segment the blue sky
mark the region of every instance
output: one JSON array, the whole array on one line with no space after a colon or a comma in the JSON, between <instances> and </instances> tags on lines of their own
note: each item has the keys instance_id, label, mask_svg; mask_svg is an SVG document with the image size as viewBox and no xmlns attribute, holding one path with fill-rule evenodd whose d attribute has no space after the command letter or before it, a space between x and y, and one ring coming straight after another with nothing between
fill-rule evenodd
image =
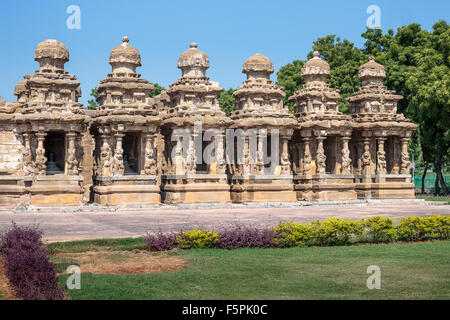
<instances>
[{"instance_id":1,"label":"blue sky","mask_svg":"<svg viewBox=\"0 0 450 320\"><path fill-rule=\"evenodd\" d=\"M140 0L117 1L113 0L54 0L24 1L2 1L0 5L0 31L2 44L0 52L0 96L9 101L16 101L13 93L15 84L22 79L24 74L32 74L39 67L33 58L34 49L40 41L51 38L61 41L69 48L71 61L66 64L66 70L77 75L82 87L82 103L86 104L91 90L111 71L108 62L110 50L120 44L123 34L131 38L130 44L140 50L144 66L137 70L143 77L166 87L180 77L180 71L176 66L177 59L192 41L198 42L200 50L205 51L210 57L211 67L206 74L226 89L239 86L244 78L240 71L246 58L256 53L262 53L271 59L276 71L282 66L296 59L303 59L310 50L314 40L328 34L335 34L360 46L364 43L360 36L365 30L366 21L369 16L366 12L368 6L374 4L381 8L381 28L385 31L390 28L395 30L400 26L415 22L428 29L439 19L450 21L450 0L417 1L413 0L353 0L329 1L279 0L275 1L255 0L166 1ZM81 10L81 30L69 30L66 26L67 15L66 10L69 5L78 5Z\"/></svg>"}]
</instances>

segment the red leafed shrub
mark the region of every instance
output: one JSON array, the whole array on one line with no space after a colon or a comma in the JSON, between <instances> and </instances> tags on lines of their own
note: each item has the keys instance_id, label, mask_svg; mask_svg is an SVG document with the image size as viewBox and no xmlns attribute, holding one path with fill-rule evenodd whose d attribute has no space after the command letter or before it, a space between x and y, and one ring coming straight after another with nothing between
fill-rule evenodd
<instances>
[{"instance_id":1,"label":"red leafed shrub","mask_svg":"<svg viewBox=\"0 0 450 320\"><path fill-rule=\"evenodd\" d=\"M275 247L274 240L276 237L275 233L271 230L267 229L259 229L255 227L251 227L239 225L234 226L223 230L219 233L218 244L219 248L232 250L238 248L270 248Z\"/></svg>"},{"instance_id":2,"label":"red leafed shrub","mask_svg":"<svg viewBox=\"0 0 450 320\"><path fill-rule=\"evenodd\" d=\"M59 286L54 266L48 259L48 251L43 247L42 238L42 232L36 227L18 227L14 222L12 228L0 237L0 250L5 262L6 275L17 293L18 296L26 300L58 300L64 298L64 292Z\"/></svg>"},{"instance_id":3,"label":"red leafed shrub","mask_svg":"<svg viewBox=\"0 0 450 320\"><path fill-rule=\"evenodd\" d=\"M147 234L144 238L144 239L147 243L150 251L165 251L170 250L176 247L176 243L177 235L176 233L164 233L160 230L154 234L147 233Z\"/></svg>"}]
</instances>

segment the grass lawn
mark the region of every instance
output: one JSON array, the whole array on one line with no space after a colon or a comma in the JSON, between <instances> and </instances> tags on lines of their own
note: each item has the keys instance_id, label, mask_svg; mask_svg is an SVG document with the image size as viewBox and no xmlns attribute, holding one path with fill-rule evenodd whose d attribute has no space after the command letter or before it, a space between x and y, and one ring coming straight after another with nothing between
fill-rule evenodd
<instances>
[{"instance_id":1,"label":"grass lawn","mask_svg":"<svg viewBox=\"0 0 450 320\"><path fill-rule=\"evenodd\" d=\"M184 269L177 271L146 274L104 274L82 273L81 282L81 290L69 290L69 295L74 299L450 299L450 240L423 243L370 245L341 247L276 249L242 249L230 251L211 249L199 249L187 251L176 250L169 253L146 253L154 258L172 256L185 263ZM66 255L71 252L102 252L115 251L115 261L121 260L117 256L117 249L129 253L144 254L142 249L145 245L142 239L126 239L124 240L102 240L51 244L51 248L58 253L51 258L61 270L73 261ZM369 276L366 271L369 265L378 265L381 269L381 290L369 290L366 286L366 281ZM68 276L62 273L60 280L63 285Z\"/></svg>"},{"instance_id":2,"label":"grass lawn","mask_svg":"<svg viewBox=\"0 0 450 320\"><path fill-rule=\"evenodd\" d=\"M425 196L419 195L415 197L418 199L425 199L427 201L432 201L447 202L445 203L450 204L450 197L430 196Z\"/></svg>"}]
</instances>

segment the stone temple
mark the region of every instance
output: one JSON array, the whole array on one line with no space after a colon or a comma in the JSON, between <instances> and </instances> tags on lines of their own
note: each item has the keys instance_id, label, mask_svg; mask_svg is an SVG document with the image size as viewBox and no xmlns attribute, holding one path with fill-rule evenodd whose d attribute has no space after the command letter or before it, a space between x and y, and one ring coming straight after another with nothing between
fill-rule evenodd
<instances>
[{"instance_id":1,"label":"stone temple","mask_svg":"<svg viewBox=\"0 0 450 320\"><path fill-rule=\"evenodd\" d=\"M358 70L361 87L349 100L350 115L339 113L340 91L329 86L330 67L317 51L304 66L301 75L307 83L288 99L294 103L294 115L283 103L285 92L269 78L274 69L271 61L261 53L244 60L242 71L246 78L235 92L235 110L228 116L220 109L218 98L223 89L205 75L210 65L209 57L193 42L177 61L182 76L159 95L150 98L153 86L136 71L142 64L140 52L130 45L128 37L124 37L121 44L111 51L109 60L112 70L97 87L99 104L98 110L87 110L78 101L82 93L76 77L64 69L69 59L69 52L65 45L55 40L46 40L37 45L34 56L40 67L31 75L26 75L15 87L16 102L7 102L0 98L0 207L33 206L77 206L90 203L98 205L149 205L163 203L223 203L324 201L414 198L414 188L409 170L410 162L407 148L410 137L417 126L397 112L397 102L403 98L384 86L385 69L371 57Z\"/></svg>"}]
</instances>

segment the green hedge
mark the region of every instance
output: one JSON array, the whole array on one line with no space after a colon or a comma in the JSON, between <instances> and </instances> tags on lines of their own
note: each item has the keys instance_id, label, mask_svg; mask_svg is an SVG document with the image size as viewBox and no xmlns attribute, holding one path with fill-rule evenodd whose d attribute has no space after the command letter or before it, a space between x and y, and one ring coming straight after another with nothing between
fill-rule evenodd
<instances>
[{"instance_id":1,"label":"green hedge","mask_svg":"<svg viewBox=\"0 0 450 320\"><path fill-rule=\"evenodd\" d=\"M273 228L266 229L272 240L269 239L270 245L264 244L264 247L274 247L281 248L313 246L346 245L352 243L386 243L400 241L418 241L436 239L446 240L450 238L450 216L433 215L428 217L411 216L399 219L397 223L389 217L376 216L359 220L344 219L331 217L325 220L317 220L309 223L281 222ZM201 229L179 232L174 239L173 245L183 249L200 248L218 248L223 235L220 231ZM235 232L228 230L226 241L233 242L234 234L242 241L244 228L237 228ZM246 241L253 244L252 235L259 233L246 232Z\"/></svg>"}]
</instances>

